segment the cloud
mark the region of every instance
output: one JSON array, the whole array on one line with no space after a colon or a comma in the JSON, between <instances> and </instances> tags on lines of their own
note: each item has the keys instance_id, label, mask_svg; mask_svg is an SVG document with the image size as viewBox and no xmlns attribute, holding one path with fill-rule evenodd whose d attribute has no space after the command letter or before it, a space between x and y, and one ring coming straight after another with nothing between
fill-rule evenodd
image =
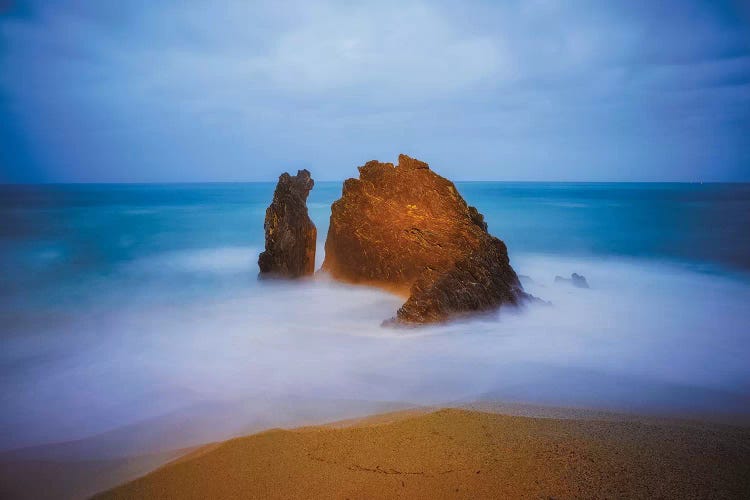
<instances>
[{"instance_id":1,"label":"cloud","mask_svg":"<svg viewBox=\"0 0 750 500\"><path fill-rule=\"evenodd\" d=\"M402 150L447 165L445 172L480 178L615 178L627 164L636 179L657 170L664 179L703 177L750 176L740 138L749 131L750 29L746 11L732 3L668 2L664 6L646 2L453 2L291 2L142 2L31 2L22 15L0 18L1 51L0 95L4 100L3 114L13 118L13 128L0 132L2 163L28 162L35 155L42 170L57 179L219 180L274 178L280 164L325 164L324 178L341 178L356 165L374 156L390 159ZM667 164L675 143L683 143L690 166ZM691 130L680 121L686 109L692 110ZM614 148L622 153L609 158L600 151ZM712 161L701 151L721 149Z\"/></svg>"},{"instance_id":2,"label":"cloud","mask_svg":"<svg viewBox=\"0 0 750 500\"><path fill-rule=\"evenodd\" d=\"M293 92L325 91L356 87L387 92L406 92L413 95L461 90L485 79L504 76L501 71L506 63L499 41L490 37L458 32L446 16L425 4L418 3L400 8L365 9L361 7L316 7L308 10L299 26L288 32L282 33L272 50L259 61L260 68L267 71L267 75L274 82Z\"/></svg>"}]
</instances>

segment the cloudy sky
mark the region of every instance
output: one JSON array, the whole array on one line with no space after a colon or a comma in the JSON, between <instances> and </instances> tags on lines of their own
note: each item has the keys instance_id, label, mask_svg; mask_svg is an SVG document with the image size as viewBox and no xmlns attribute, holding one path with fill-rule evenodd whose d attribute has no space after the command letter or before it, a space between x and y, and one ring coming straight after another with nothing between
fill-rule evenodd
<instances>
[{"instance_id":1,"label":"cloudy sky","mask_svg":"<svg viewBox=\"0 0 750 500\"><path fill-rule=\"evenodd\" d=\"M461 180L750 181L750 3L746 1L461 1L285 2L154 0L44 1L0 0L0 182L124 182L273 180L282 170L306 167L320 180L342 179L356 174L355 167L370 159L393 161L400 151L425 160L442 174Z\"/></svg>"}]
</instances>

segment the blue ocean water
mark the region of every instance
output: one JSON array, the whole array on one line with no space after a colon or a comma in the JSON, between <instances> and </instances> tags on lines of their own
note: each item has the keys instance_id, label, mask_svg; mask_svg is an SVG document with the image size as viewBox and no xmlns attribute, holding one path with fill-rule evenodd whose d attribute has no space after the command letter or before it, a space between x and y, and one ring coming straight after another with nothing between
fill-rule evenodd
<instances>
[{"instance_id":1,"label":"blue ocean water","mask_svg":"<svg viewBox=\"0 0 750 500\"><path fill-rule=\"evenodd\" d=\"M240 184L96 185L0 186L0 258L3 294L31 297L46 289L58 290L69 280L76 285L84 277L111 276L130 262L174 252L263 246L263 216L274 189L274 183ZM492 232L507 242L512 254L531 253L600 256L621 256L669 260L699 267L749 272L750 264L750 184L523 183L471 182L457 184L463 196L484 214ZM310 196L309 209L323 242L327 229L330 204L340 195L341 183L319 182ZM245 274L252 276L256 270L250 265Z\"/></svg>"},{"instance_id":2,"label":"blue ocean water","mask_svg":"<svg viewBox=\"0 0 750 500\"><path fill-rule=\"evenodd\" d=\"M208 401L248 400L262 396L385 401L435 404L481 398L634 411L750 415L750 229L750 184L619 184L458 182L460 193L485 215L491 232L507 242L513 267L528 278L525 287L554 305L498 313L497 317L405 332L382 329L379 323L394 313L400 300L380 291L331 283L321 275L313 282L295 285L257 282L257 260L263 245L263 217L274 190L274 183L221 184L1 186L0 191L0 403L0 449L85 437ZM317 261L321 262L331 203L340 195L341 184L319 182L307 202L319 235ZM593 288L584 290L554 284L554 275L585 274Z\"/></svg>"}]
</instances>

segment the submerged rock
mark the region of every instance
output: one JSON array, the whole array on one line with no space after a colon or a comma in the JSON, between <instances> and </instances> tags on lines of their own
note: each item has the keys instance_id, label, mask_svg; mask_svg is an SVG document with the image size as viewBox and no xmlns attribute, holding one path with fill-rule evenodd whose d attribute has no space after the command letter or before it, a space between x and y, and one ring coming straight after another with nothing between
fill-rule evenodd
<instances>
[{"instance_id":1,"label":"submerged rock","mask_svg":"<svg viewBox=\"0 0 750 500\"><path fill-rule=\"evenodd\" d=\"M536 284L537 284L530 276L526 275L518 275L518 277L520 281L523 285Z\"/></svg>"},{"instance_id":2,"label":"submerged rock","mask_svg":"<svg viewBox=\"0 0 750 500\"><path fill-rule=\"evenodd\" d=\"M461 197L453 183L430 170L427 164L400 154L398 165L371 161L359 168L360 178L345 180L341 199L334 202L325 247L326 254L322 269L341 281L379 286L409 298L399 310L392 322L405 324L438 322L466 314L492 310L503 304L516 304L527 296L510 264L504 243L488 233L484 217Z\"/></svg>"},{"instance_id":3,"label":"submerged rock","mask_svg":"<svg viewBox=\"0 0 750 500\"><path fill-rule=\"evenodd\" d=\"M555 283L567 283L580 288L590 288L585 277L576 273L572 273L570 278L564 278L560 276L555 276Z\"/></svg>"},{"instance_id":4,"label":"submerged rock","mask_svg":"<svg viewBox=\"0 0 750 500\"><path fill-rule=\"evenodd\" d=\"M298 278L314 273L317 229L308 214L306 200L314 184L309 171L300 169L295 177L285 172L280 177L274 193L273 201L266 211L264 226L265 232L265 251L260 254L258 263L262 277Z\"/></svg>"}]
</instances>

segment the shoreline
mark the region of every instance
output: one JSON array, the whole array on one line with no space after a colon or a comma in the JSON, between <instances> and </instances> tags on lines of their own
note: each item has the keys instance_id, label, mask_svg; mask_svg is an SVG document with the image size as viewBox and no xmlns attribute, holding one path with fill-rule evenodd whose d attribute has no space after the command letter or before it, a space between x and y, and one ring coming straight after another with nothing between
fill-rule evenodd
<instances>
[{"instance_id":1,"label":"shoreline","mask_svg":"<svg viewBox=\"0 0 750 500\"><path fill-rule=\"evenodd\" d=\"M306 490L286 489L289 476L316 489L316 494L331 497L432 497L535 496L539 494L564 498L574 496L641 496L657 485L642 478L659 476L671 488L660 493L671 499L708 489L730 498L736 493L750 494L750 424L736 425L701 420L487 401L446 407L417 407L284 429L273 428L235 438L179 450L115 460L66 461L0 460L0 492L10 498L87 498L100 491L97 498L166 497L198 497L201 491L230 499L241 492L247 497L303 498L312 495ZM481 480L461 473L440 474L439 460L449 460L452 470L475 468L484 472ZM394 487L392 478L408 475L412 488L405 482L404 491ZM326 449L325 460L318 462L309 453ZM425 474L389 474L389 470L402 471L411 468ZM276 494L258 488L277 481ZM244 470L254 470L254 479L248 483ZM222 476L220 489L211 482ZM185 482L190 483L190 491L180 489ZM340 489L352 483L355 490ZM607 489L617 484L620 492Z\"/></svg>"},{"instance_id":2,"label":"shoreline","mask_svg":"<svg viewBox=\"0 0 750 500\"><path fill-rule=\"evenodd\" d=\"M750 429L712 424L678 423L646 423L633 419L623 421L526 417L451 408L425 412L421 410L376 416L352 422L300 428L292 430L275 429L210 445L168 464L143 477L100 494L96 498L276 498L526 498L637 497L687 498L696 497L735 498L750 495Z\"/></svg>"}]
</instances>

